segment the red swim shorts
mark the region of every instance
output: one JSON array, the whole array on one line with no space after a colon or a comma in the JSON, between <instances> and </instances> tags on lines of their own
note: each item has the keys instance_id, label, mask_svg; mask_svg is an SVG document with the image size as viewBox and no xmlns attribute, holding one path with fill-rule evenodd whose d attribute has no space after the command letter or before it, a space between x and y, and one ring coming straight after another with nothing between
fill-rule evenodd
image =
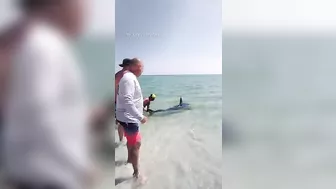
<instances>
[{"instance_id":1,"label":"red swim shorts","mask_svg":"<svg viewBox=\"0 0 336 189\"><path fill-rule=\"evenodd\" d=\"M141 136L140 132L133 133L131 134L126 132L124 133L127 140L127 144L131 146L135 145L139 142L141 142Z\"/></svg>"},{"instance_id":2,"label":"red swim shorts","mask_svg":"<svg viewBox=\"0 0 336 189\"><path fill-rule=\"evenodd\" d=\"M118 121L120 125L122 125L124 129L124 134L127 140L128 145L132 146L137 144L137 143L141 141L141 136L139 130L139 124L137 123L127 123L119 121Z\"/></svg>"}]
</instances>

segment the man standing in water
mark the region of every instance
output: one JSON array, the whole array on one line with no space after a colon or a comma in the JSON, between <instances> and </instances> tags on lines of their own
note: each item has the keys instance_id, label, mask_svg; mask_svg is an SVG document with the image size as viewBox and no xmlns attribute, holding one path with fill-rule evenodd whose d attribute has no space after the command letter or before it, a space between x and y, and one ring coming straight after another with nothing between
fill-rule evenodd
<instances>
[{"instance_id":1,"label":"man standing in water","mask_svg":"<svg viewBox=\"0 0 336 189\"><path fill-rule=\"evenodd\" d=\"M77 61L71 52L70 41L75 39L82 32L84 0L20 0L20 7L23 12L23 18L20 24L23 28L21 37L11 63L11 74L4 112L4 120L5 124L4 135L5 176L13 189L23 189L27 188L36 189L45 189L49 188L58 189L78 189L89 188L91 176L91 164L89 152L89 131L86 95Z\"/></svg>"},{"instance_id":2,"label":"man standing in water","mask_svg":"<svg viewBox=\"0 0 336 189\"><path fill-rule=\"evenodd\" d=\"M118 71L115 75L115 102L116 104L118 88L119 83L125 72L127 72L129 65L131 61L132 60L127 58L123 60L122 64L119 64L120 67L122 67L122 70ZM124 135L123 127L116 121L116 122L118 129L119 141L122 142Z\"/></svg>"},{"instance_id":3,"label":"man standing in water","mask_svg":"<svg viewBox=\"0 0 336 189\"><path fill-rule=\"evenodd\" d=\"M143 98L141 88L137 78L140 77L143 71L143 66L142 62L138 59L135 58L130 61L129 68L128 67L129 72L125 72L119 83L119 87L117 97L116 117L119 124L123 126L125 136L127 139L128 159L127 162L132 163L134 171L133 176L137 178L139 175L139 163L138 165L139 157L139 152L141 144L141 137L139 127L140 123L145 124L148 118L143 115Z\"/></svg>"}]
</instances>

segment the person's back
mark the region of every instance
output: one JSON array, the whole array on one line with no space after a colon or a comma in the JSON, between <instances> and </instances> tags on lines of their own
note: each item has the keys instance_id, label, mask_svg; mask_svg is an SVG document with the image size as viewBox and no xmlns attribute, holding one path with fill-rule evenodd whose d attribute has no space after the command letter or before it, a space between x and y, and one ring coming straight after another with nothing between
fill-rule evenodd
<instances>
[{"instance_id":1,"label":"person's back","mask_svg":"<svg viewBox=\"0 0 336 189\"><path fill-rule=\"evenodd\" d=\"M118 86L121 79L124 73L124 70L122 70L118 71L115 75L115 101L116 103L117 96Z\"/></svg>"},{"instance_id":2,"label":"person's back","mask_svg":"<svg viewBox=\"0 0 336 189\"><path fill-rule=\"evenodd\" d=\"M136 77L133 73L128 72L123 75L119 83L126 84L132 83L134 88L130 89L123 89L126 90L132 90L133 92L133 96L131 97L127 97L130 102L131 100L134 104L139 113L132 113L137 111L129 108L128 103L130 103L124 100L126 99L118 94L117 93L117 97L116 116L118 121L135 123L139 122L139 118L141 120L143 112L143 98L140 86Z\"/></svg>"},{"instance_id":3,"label":"person's back","mask_svg":"<svg viewBox=\"0 0 336 189\"><path fill-rule=\"evenodd\" d=\"M37 22L28 27L25 37L22 42L19 49L15 55L15 61L13 62L9 93L6 106L6 126L4 131L6 168L6 173L9 178L28 182L57 183L74 188L82 188L78 184L82 182L85 174L88 170L89 163L88 138L88 132L86 99L80 75L74 58L69 51L67 41L57 29L43 22Z\"/></svg>"},{"instance_id":4,"label":"person's back","mask_svg":"<svg viewBox=\"0 0 336 189\"><path fill-rule=\"evenodd\" d=\"M148 98L144 99L143 103L144 109L144 110L148 112L152 112L154 111L150 109L151 100L152 101L154 101L156 97L156 95L155 94L151 94Z\"/></svg>"},{"instance_id":5,"label":"person's back","mask_svg":"<svg viewBox=\"0 0 336 189\"><path fill-rule=\"evenodd\" d=\"M150 99L149 98L145 98L143 102L143 104L144 108L148 107L150 104Z\"/></svg>"},{"instance_id":6,"label":"person's back","mask_svg":"<svg viewBox=\"0 0 336 189\"><path fill-rule=\"evenodd\" d=\"M119 66L122 67L122 70L118 71L115 75L115 104L116 106L117 97L117 93L119 89L119 83L124 74L125 73L126 73L131 60L127 58L125 58ZM118 124L118 129L119 141L122 142L124 136L124 132L122 126L119 125L117 121L116 120L116 124Z\"/></svg>"},{"instance_id":7,"label":"person's back","mask_svg":"<svg viewBox=\"0 0 336 189\"><path fill-rule=\"evenodd\" d=\"M127 58L125 58L119 66L122 67L122 70L118 71L115 75L115 103L117 98L118 86L120 81L124 74L125 73L126 73L131 60Z\"/></svg>"}]
</instances>

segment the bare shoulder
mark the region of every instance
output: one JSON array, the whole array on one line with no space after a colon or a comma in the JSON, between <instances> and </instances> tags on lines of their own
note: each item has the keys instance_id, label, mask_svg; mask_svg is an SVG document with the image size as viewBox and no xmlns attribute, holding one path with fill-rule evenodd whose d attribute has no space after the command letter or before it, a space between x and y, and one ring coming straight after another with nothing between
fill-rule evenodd
<instances>
[{"instance_id":1,"label":"bare shoulder","mask_svg":"<svg viewBox=\"0 0 336 189\"><path fill-rule=\"evenodd\" d=\"M115 80L120 80L122 75L122 71L121 70L119 71L115 74Z\"/></svg>"}]
</instances>

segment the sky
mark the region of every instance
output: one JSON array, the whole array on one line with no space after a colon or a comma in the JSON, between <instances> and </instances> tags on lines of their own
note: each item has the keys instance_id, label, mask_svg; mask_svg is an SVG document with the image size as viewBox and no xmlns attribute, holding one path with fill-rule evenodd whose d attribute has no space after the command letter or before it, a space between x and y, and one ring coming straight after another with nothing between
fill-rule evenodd
<instances>
[{"instance_id":1,"label":"sky","mask_svg":"<svg viewBox=\"0 0 336 189\"><path fill-rule=\"evenodd\" d=\"M86 0L89 4L88 15L88 23L85 34L87 36L99 36L97 37L106 36L114 36L115 30L115 0ZM5 26L18 16L18 12L15 8L14 4L16 0L0 0L0 28Z\"/></svg>"},{"instance_id":2,"label":"sky","mask_svg":"<svg viewBox=\"0 0 336 189\"><path fill-rule=\"evenodd\" d=\"M221 5L221 0L169 0L164 1L152 0L143 0L139 1L131 0L116 0L116 48L116 71L120 70L119 64L125 58L139 57L144 63L144 75L151 75L191 74L221 74L222 70L221 52L222 46L222 27L221 22L222 18Z\"/></svg>"},{"instance_id":3,"label":"sky","mask_svg":"<svg viewBox=\"0 0 336 189\"><path fill-rule=\"evenodd\" d=\"M336 5L336 1L332 0L224 0L222 5L223 15L222 23L224 32L235 33L240 32L247 33L251 32L258 33L263 33L267 32L274 33L310 33L333 32L336 30L336 13L335 9Z\"/></svg>"},{"instance_id":4,"label":"sky","mask_svg":"<svg viewBox=\"0 0 336 189\"><path fill-rule=\"evenodd\" d=\"M120 63L124 57L138 57L145 62L145 74L176 74L199 73L221 73L221 32L234 33L263 33L267 32L274 33L302 33L309 32L322 33L327 32L336 33L336 10L336 1L330 0L222 0L196 0L169 0L164 1L150 0L90 0L89 22L86 33L87 36L113 36L116 32L116 63ZM0 28L8 23L16 15L15 10L9 6L16 0L0 0Z\"/></svg>"}]
</instances>

